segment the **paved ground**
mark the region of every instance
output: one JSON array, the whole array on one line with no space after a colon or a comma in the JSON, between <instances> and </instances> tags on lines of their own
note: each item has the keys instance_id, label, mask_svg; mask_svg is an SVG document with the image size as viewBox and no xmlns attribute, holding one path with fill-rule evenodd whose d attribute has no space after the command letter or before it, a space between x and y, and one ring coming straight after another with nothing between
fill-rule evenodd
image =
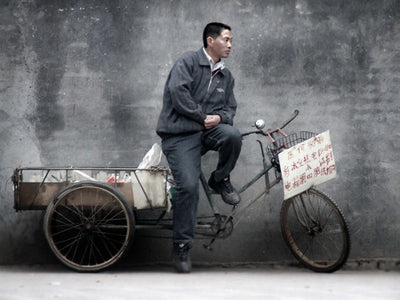
<instances>
[{"instance_id":1,"label":"paved ground","mask_svg":"<svg viewBox=\"0 0 400 300\"><path fill-rule=\"evenodd\" d=\"M196 267L191 274L176 274L166 267L126 268L115 269L98 273L84 274L73 272L61 266L0 266L0 299L142 299L275 299L332 299L337 300L400 299L400 271L356 270L347 270L339 271L333 274L319 274L298 268L244 267L225 268L221 267Z\"/></svg>"}]
</instances>

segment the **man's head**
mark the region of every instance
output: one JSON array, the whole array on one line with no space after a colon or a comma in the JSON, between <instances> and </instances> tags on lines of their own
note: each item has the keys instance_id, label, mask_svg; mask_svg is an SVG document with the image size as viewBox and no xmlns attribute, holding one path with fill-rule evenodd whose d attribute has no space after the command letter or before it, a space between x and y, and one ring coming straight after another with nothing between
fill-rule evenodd
<instances>
[{"instance_id":1,"label":"man's head","mask_svg":"<svg viewBox=\"0 0 400 300\"><path fill-rule=\"evenodd\" d=\"M214 22L206 25L206 26L203 32L203 41L204 47L208 53L213 59L216 62L220 60L221 58L225 58L229 56L232 45L231 27L225 24L221 23Z\"/></svg>"}]
</instances>

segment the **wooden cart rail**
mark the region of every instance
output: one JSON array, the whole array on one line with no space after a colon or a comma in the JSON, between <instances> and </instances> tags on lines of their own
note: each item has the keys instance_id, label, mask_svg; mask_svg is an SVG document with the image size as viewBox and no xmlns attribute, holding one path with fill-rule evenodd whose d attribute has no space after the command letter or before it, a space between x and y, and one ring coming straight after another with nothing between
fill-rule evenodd
<instances>
[{"instance_id":1,"label":"wooden cart rail","mask_svg":"<svg viewBox=\"0 0 400 300\"><path fill-rule=\"evenodd\" d=\"M12 179L14 186L14 208L17 210L45 210L58 193L67 187L78 182L87 181L100 182L107 183L121 193L132 208L138 210L159 207L170 208L168 193L168 181L170 177L169 169L162 167L144 169L121 167L108 168L92 167L27 167L15 169Z\"/></svg>"}]
</instances>

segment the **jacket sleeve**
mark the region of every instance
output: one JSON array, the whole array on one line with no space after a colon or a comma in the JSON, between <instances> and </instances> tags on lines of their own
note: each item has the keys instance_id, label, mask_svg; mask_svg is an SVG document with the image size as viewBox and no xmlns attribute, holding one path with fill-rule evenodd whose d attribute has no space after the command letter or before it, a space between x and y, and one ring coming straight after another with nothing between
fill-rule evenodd
<instances>
[{"instance_id":1,"label":"jacket sleeve","mask_svg":"<svg viewBox=\"0 0 400 300\"><path fill-rule=\"evenodd\" d=\"M175 110L186 117L195 121L203 125L206 115L202 110L201 106L193 100L190 89L192 84L193 78L193 57L188 54L184 54L177 61L172 69L170 74L170 78L168 83L168 87L171 98L172 104Z\"/></svg>"},{"instance_id":2,"label":"jacket sleeve","mask_svg":"<svg viewBox=\"0 0 400 300\"><path fill-rule=\"evenodd\" d=\"M233 120L235 116L237 107L237 103L234 94L233 89L234 91L234 80L232 77L232 79L227 90L227 94L225 100L225 104L223 108L214 112L214 113L219 115L221 118L221 123L232 125L233 125Z\"/></svg>"}]
</instances>

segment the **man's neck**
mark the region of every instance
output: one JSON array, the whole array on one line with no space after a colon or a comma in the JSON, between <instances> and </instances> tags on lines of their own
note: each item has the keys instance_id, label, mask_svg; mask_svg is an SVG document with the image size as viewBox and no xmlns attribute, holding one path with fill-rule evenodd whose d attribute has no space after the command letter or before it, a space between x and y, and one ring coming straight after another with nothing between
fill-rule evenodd
<instances>
[{"instance_id":1,"label":"man's neck","mask_svg":"<svg viewBox=\"0 0 400 300\"><path fill-rule=\"evenodd\" d=\"M223 70L224 68L224 63L221 59L216 63L206 50L204 47L203 50L206 56L207 56L207 60L209 60L211 72L213 73L215 71L219 70Z\"/></svg>"},{"instance_id":2,"label":"man's neck","mask_svg":"<svg viewBox=\"0 0 400 300\"><path fill-rule=\"evenodd\" d=\"M221 62L221 58L216 57L211 53L210 52L208 48L204 48L207 53L212 59L214 63L215 64L219 62L220 60Z\"/></svg>"}]
</instances>

